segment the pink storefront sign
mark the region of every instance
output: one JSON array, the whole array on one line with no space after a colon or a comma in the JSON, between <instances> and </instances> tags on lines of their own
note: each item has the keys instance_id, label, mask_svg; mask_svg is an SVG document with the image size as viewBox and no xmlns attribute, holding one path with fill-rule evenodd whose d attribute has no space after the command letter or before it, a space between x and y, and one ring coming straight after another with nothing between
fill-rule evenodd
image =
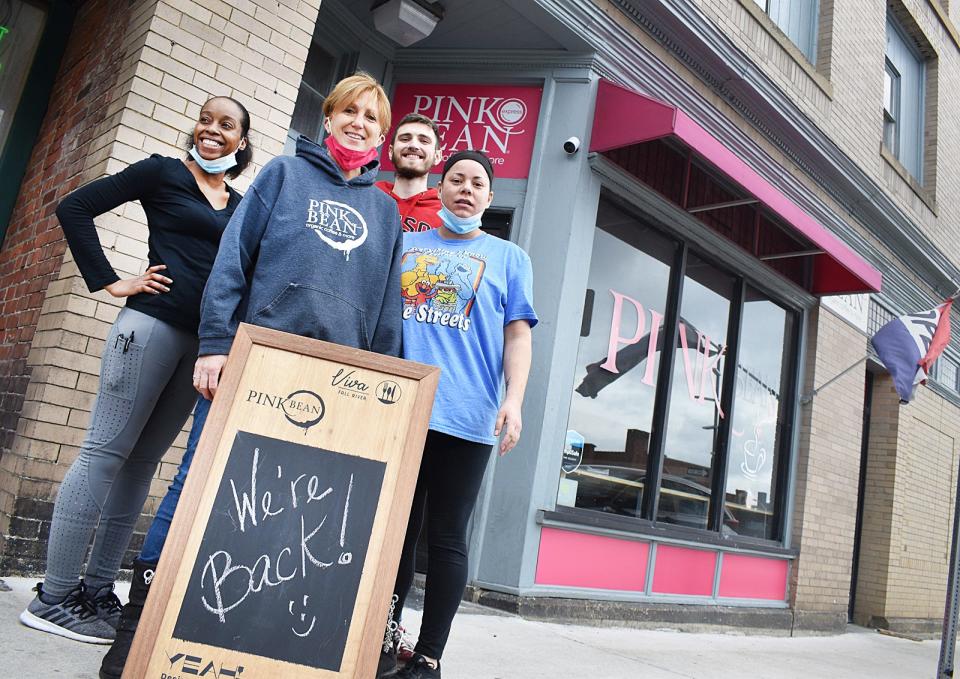
<instances>
[{"instance_id":1,"label":"pink storefront sign","mask_svg":"<svg viewBox=\"0 0 960 679\"><path fill-rule=\"evenodd\" d=\"M529 86L462 84L427 84L403 83L397 85L392 100L392 116L395 124L407 113L418 113L433 119L440 129L440 145L445 159L455 152L468 149L482 150L490 156L496 178L524 178L528 176L535 140L543 88ZM395 169L390 161L388 143L383 145L382 162L384 170L391 171ZM392 129L387 139L394 134Z\"/></svg>"}]
</instances>

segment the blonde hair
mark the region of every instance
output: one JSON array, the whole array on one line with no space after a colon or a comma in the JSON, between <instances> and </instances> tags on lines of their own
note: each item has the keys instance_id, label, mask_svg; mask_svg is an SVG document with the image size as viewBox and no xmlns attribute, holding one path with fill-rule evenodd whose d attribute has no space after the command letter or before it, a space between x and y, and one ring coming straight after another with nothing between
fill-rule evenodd
<instances>
[{"instance_id":1,"label":"blonde hair","mask_svg":"<svg viewBox=\"0 0 960 679\"><path fill-rule=\"evenodd\" d=\"M336 84L323 103L323 115L328 118L335 112L348 106L364 94L372 92L376 98L378 113L378 122L384 135L390 128L391 120L391 108L389 100L383 88L378 81L368 74L362 71L358 71L352 75L344 78Z\"/></svg>"}]
</instances>

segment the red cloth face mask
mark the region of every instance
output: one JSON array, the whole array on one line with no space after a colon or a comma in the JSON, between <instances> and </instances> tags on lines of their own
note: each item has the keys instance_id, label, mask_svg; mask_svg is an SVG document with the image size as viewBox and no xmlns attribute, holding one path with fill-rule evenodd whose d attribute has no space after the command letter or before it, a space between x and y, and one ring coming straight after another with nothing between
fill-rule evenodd
<instances>
[{"instance_id":1,"label":"red cloth face mask","mask_svg":"<svg viewBox=\"0 0 960 679\"><path fill-rule=\"evenodd\" d=\"M330 134L325 138L325 144L335 162L345 171L351 171L362 167L376 158L378 154L378 150L375 146L367 151L360 151L348 148L335 139L334 135Z\"/></svg>"}]
</instances>

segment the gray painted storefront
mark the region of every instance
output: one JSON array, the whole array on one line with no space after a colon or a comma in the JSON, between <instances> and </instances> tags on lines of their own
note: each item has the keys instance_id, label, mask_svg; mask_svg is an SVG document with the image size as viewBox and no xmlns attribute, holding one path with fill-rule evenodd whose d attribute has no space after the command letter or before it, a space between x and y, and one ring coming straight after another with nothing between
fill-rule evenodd
<instances>
[{"instance_id":1,"label":"gray painted storefront","mask_svg":"<svg viewBox=\"0 0 960 679\"><path fill-rule=\"evenodd\" d=\"M905 265L936 290L960 273L877 187L702 15L691 0L667 0L639 3L615 2L625 14L615 19L591 3L548 0L498 3L502 12L488 11L483 23L466 22L411 49L398 49L372 30L362 10L335 0L324 0L318 32L322 41L346 52L363 44L350 63L381 77L389 89L400 82L534 84L544 87L538 129L528 180L497 180L494 206L514 209L511 238L530 254L535 272L534 294L541 322L534 333L534 361L524 406L524 433L519 446L506 457L492 459L473 521L470 582L482 588L508 594L646 600L645 594L551 589L534 584L542 510L554 510L577 355L580 325L601 187L616 193L651 220L736 262L743 253L661 198L587 152L598 80L605 77L679 106L771 183L885 273L883 304L896 311L929 303L904 270ZM747 131L726 117L699 90L643 46L620 24L632 19L742 115ZM846 219L828 207L805 183L821 187L881 239L897 247L903 261L889 262ZM815 303L814 297L767 272L757 282L806 313ZM807 175L802 179L789 174L754 141L757 136L775 144ZM511 22L528 22L530 45L517 44L522 31L496 32L505 12ZM579 154L565 154L561 144L572 135L583 140ZM449 17L472 3L458 0L445 3ZM790 546L792 500L787 508L785 548ZM795 438L790 458L795 468L797 458ZM619 537L637 539L641 536L620 531ZM792 499L793 472L786 490Z\"/></svg>"},{"instance_id":2,"label":"gray painted storefront","mask_svg":"<svg viewBox=\"0 0 960 679\"><path fill-rule=\"evenodd\" d=\"M535 274L534 293L540 322L534 334L534 354L551 360L534 360L524 407L524 429L520 445L506 457L492 459L472 523L471 581L486 588L517 594L531 589L539 541L538 510L554 507L560 470L560 456L544 452L562 450L578 343L578 335L601 181L591 168L587 153L598 75L592 55L564 48L586 48L574 35L532 3L510 3L514 21L529 21L536 49L522 49L513 36L496 37L495 26L478 28L473 39L453 41L466 47L452 50L443 35L429 39L438 47L394 50L366 26L359 15L334 0L323 2L318 32L325 45L364 44L354 63L380 77L389 91L395 83L418 82L492 83L507 85L535 85L543 88L536 140L528 179L497 179L493 207L514 210L510 238L530 254ZM579 154L565 154L562 143L573 135L583 140ZM470 48L471 43L494 47L485 49ZM459 3L446 3L448 13Z\"/></svg>"}]
</instances>

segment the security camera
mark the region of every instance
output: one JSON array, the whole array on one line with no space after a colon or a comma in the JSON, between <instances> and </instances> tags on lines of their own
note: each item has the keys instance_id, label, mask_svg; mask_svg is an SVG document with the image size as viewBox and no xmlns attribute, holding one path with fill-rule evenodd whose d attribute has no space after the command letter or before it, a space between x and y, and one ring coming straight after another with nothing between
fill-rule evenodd
<instances>
[{"instance_id":1,"label":"security camera","mask_svg":"<svg viewBox=\"0 0 960 679\"><path fill-rule=\"evenodd\" d=\"M572 155L578 152L581 145L581 141L577 136L572 136L563 143L563 150L568 154Z\"/></svg>"}]
</instances>

